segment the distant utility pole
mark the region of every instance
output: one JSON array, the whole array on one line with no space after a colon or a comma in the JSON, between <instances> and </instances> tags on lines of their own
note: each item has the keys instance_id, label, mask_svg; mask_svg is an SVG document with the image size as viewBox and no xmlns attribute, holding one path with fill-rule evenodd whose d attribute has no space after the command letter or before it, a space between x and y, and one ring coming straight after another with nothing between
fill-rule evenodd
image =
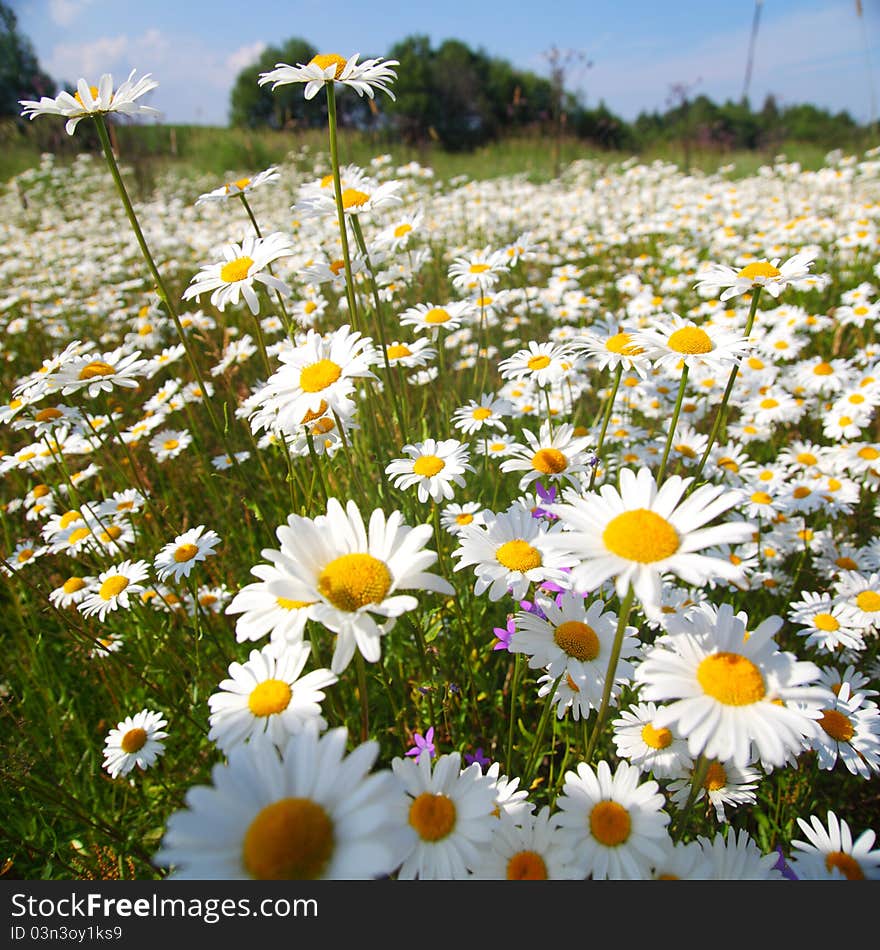
<instances>
[{"instance_id":1,"label":"distant utility pole","mask_svg":"<svg viewBox=\"0 0 880 950\"><path fill-rule=\"evenodd\" d=\"M743 101L747 100L753 66L755 45L759 26L761 9L763 5L763 0L756 0L751 34L748 53L742 99Z\"/></svg>"},{"instance_id":2,"label":"distant utility pole","mask_svg":"<svg viewBox=\"0 0 880 950\"><path fill-rule=\"evenodd\" d=\"M580 63L587 69L592 66L592 62L587 60L584 51L570 49L560 50L555 44L549 49L544 51L542 55L548 62L550 69L550 77L553 90L553 118L555 134L554 139L554 177L559 175L561 163L561 150L564 126L566 119L562 106L565 89L565 80L567 72L573 64Z\"/></svg>"}]
</instances>

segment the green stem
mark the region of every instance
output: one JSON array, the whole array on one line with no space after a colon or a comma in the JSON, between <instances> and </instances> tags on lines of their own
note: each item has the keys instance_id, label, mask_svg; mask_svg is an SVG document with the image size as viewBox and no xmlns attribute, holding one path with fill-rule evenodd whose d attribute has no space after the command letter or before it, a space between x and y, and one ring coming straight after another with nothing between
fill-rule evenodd
<instances>
[{"instance_id":1,"label":"green stem","mask_svg":"<svg viewBox=\"0 0 880 950\"><path fill-rule=\"evenodd\" d=\"M523 772L523 781L522 788L530 789L534 776L534 771L537 765L539 752L543 737L554 704L554 700L559 683L564 675L564 671L554 681L547 695L547 699L537 728L526 766Z\"/></svg>"},{"instance_id":2,"label":"green stem","mask_svg":"<svg viewBox=\"0 0 880 950\"><path fill-rule=\"evenodd\" d=\"M514 735L514 730L516 719L516 705L519 681L521 672L522 660L521 661L522 654L516 653L514 656L514 667L511 688L510 710L509 717L507 744L505 762L507 770L511 770L511 765Z\"/></svg>"},{"instance_id":3,"label":"green stem","mask_svg":"<svg viewBox=\"0 0 880 950\"><path fill-rule=\"evenodd\" d=\"M369 712L367 690L367 684L365 664L363 656L359 650L356 650L355 658L356 662L357 676L361 718L361 742L365 742L369 737Z\"/></svg>"},{"instance_id":4,"label":"green stem","mask_svg":"<svg viewBox=\"0 0 880 950\"><path fill-rule=\"evenodd\" d=\"M658 487L663 480L669 455L673 441L682 404L687 381L689 368L686 362L682 368L679 389L671 420L664 450L656 480Z\"/></svg>"},{"instance_id":5,"label":"green stem","mask_svg":"<svg viewBox=\"0 0 880 950\"><path fill-rule=\"evenodd\" d=\"M692 773L691 787L687 801L677 816L671 834L674 840L679 841L683 833L686 821L696 801L705 781L711 763L705 754L701 754L694 766Z\"/></svg>"},{"instance_id":6,"label":"green stem","mask_svg":"<svg viewBox=\"0 0 880 950\"><path fill-rule=\"evenodd\" d=\"M594 453L599 460L600 456L612 412L613 406L622 376L623 366L622 361L616 368L611 391L608 396L602 424L598 441ZM590 477L589 488L591 491L594 486L599 466L598 460Z\"/></svg>"},{"instance_id":7,"label":"green stem","mask_svg":"<svg viewBox=\"0 0 880 950\"><path fill-rule=\"evenodd\" d=\"M337 213L346 279L346 293L353 329L359 329L358 311L352 275L351 261L342 195L337 136L337 117L334 82L330 81L325 83L328 111L329 143Z\"/></svg>"},{"instance_id":8,"label":"green stem","mask_svg":"<svg viewBox=\"0 0 880 950\"><path fill-rule=\"evenodd\" d=\"M589 763L595 750L599 737L604 726L613 686L616 670L629 617L634 601L635 593L631 583L620 607L620 613L605 678L602 697L598 711L595 725L585 752L584 761Z\"/></svg>"},{"instance_id":9,"label":"green stem","mask_svg":"<svg viewBox=\"0 0 880 950\"><path fill-rule=\"evenodd\" d=\"M738 373L739 365L735 364L731 370L722 399L715 416L706 447L694 474L689 491L697 485L717 436L731 396ZM754 323L762 288L758 286L754 286L750 309L744 333L746 339L750 336Z\"/></svg>"}]
</instances>

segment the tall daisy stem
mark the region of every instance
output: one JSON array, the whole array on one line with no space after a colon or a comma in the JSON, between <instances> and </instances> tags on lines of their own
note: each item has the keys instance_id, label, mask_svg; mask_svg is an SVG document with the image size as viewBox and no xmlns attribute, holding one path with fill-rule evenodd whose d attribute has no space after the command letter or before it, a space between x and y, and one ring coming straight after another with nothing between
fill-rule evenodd
<instances>
[{"instance_id":1,"label":"tall daisy stem","mask_svg":"<svg viewBox=\"0 0 880 950\"><path fill-rule=\"evenodd\" d=\"M329 144L337 214L346 280L346 293L353 329L360 329L357 304L352 275L351 260L343 202L338 150L337 131L337 114L334 83L330 81L325 83L328 112Z\"/></svg>"},{"instance_id":2,"label":"tall daisy stem","mask_svg":"<svg viewBox=\"0 0 880 950\"><path fill-rule=\"evenodd\" d=\"M361 728L360 730L361 742L365 742L369 737L369 713L366 672L364 659L362 654L357 649L355 658L356 662L358 689L358 694L360 706Z\"/></svg>"},{"instance_id":3,"label":"tall daisy stem","mask_svg":"<svg viewBox=\"0 0 880 950\"><path fill-rule=\"evenodd\" d=\"M705 450L695 471L689 490L697 485L712 448L717 438L734 386L738 373L739 365L735 364L731 370L721 402L716 413ZM755 285L745 329L744 336L749 339L754 323L762 288Z\"/></svg>"},{"instance_id":4,"label":"tall daisy stem","mask_svg":"<svg viewBox=\"0 0 880 950\"><path fill-rule=\"evenodd\" d=\"M671 447L673 443L678 421L680 414L689 371L688 365L686 362L682 368L679 388L676 401L670 422L668 434L656 480L658 486L660 485L664 477Z\"/></svg>"},{"instance_id":5,"label":"tall daisy stem","mask_svg":"<svg viewBox=\"0 0 880 950\"><path fill-rule=\"evenodd\" d=\"M593 754L605 723L618 662L627 625L634 601L635 593L631 583L620 607L618 622L603 686L603 693L597 713L597 718L584 755L584 761L589 763Z\"/></svg>"},{"instance_id":6,"label":"tall daisy stem","mask_svg":"<svg viewBox=\"0 0 880 950\"><path fill-rule=\"evenodd\" d=\"M523 788L530 789L539 758L540 749L553 706L557 688L564 675L564 671L554 681L547 695L547 700L540 719L533 741L526 766L523 771Z\"/></svg>"},{"instance_id":7,"label":"tall daisy stem","mask_svg":"<svg viewBox=\"0 0 880 950\"><path fill-rule=\"evenodd\" d=\"M701 754L693 767L691 786L687 801L677 816L671 833L674 841L680 840L686 825L687 820L699 794L700 790L704 785L711 761L705 754Z\"/></svg>"},{"instance_id":8,"label":"tall daisy stem","mask_svg":"<svg viewBox=\"0 0 880 950\"><path fill-rule=\"evenodd\" d=\"M623 367L622 363L618 363L615 373L611 391L608 396L599 437L594 453L599 460L601 457L601 452L604 442L612 412L614 403L622 376ZM599 466L598 461L593 470L589 484L589 490L593 489Z\"/></svg>"}]
</instances>

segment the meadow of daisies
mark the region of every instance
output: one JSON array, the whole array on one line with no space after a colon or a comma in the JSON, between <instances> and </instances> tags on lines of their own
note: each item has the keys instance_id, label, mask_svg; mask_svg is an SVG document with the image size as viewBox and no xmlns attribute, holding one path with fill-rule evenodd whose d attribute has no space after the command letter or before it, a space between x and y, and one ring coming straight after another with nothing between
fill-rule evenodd
<instances>
[{"instance_id":1,"label":"meadow of daisies","mask_svg":"<svg viewBox=\"0 0 880 950\"><path fill-rule=\"evenodd\" d=\"M823 169L808 172L781 156L750 178L684 173L672 164L574 162L549 184L516 177L436 179L430 167L380 156L357 168L336 146L336 97L393 94L396 62L324 56L261 76L271 88L292 82L329 107L326 150L298 149L274 167L231 171L227 181L165 176L151 196L134 201L109 131L115 114L146 116L150 77L80 81L77 92L22 105L39 122L94 123L104 150L63 165L51 157L7 183L0 196L2 371L2 739L3 873L10 878L664 879L851 880L880 877L880 708L880 542L875 538L880 480L880 352L874 329L880 309L880 151L829 154Z\"/></svg>"}]
</instances>

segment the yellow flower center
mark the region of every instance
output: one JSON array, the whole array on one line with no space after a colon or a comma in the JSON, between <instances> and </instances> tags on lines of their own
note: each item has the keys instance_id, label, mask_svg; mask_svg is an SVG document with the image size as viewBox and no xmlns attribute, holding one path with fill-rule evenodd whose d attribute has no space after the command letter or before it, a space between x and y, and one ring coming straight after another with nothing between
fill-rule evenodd
<instances>
[{"instance_id":1,"label":"yellow flower center","mask_svg":"<svg viewBox=\"0 0 880 950\"><path fill-rule=\"evenodd\" d=\"M680 543L678 532L668 521L651 510L641 508L624 512L611 520L603 532L602 539L606 547L613 553L626 560L644 563L651 563L669 558L679 549Z\"/></svg>"},{"instance_id":2,"label":"yellow flower center","mask_svg":"<svg viewBox=\"0 0 880 950\"><path fill-rule=\"evenodd\" d=\"M714 347L712 340L706 332L696 327L682 327L671 334L668 341L669 348L679 353L692 354L700 354L710 352Z\"/></svg>"},{"instance_id":3,"label":"yellow flower center","mask_svg":"<svg viewBox=\"0 0 880 950\"><path fill-rule=\"evenodd\" d=\"M99 534L99 540L105 543L108 543L117 539L122 535L122 528L117 525L110 525Z\"/></svg>"},{"instance_id":4,"label":"yellow flower center","mask_svg":"<svg viewBox=\"0 0 880 950\"><path fill-rule=\"evenodd\" d=\"M85 581L80 577L72 576L65 581L63 585L63 590L65 594L73 594L84 588L86 585Z\"/></svg>"},{"instance_id":5,"label":"yellow flower center","mask_svg":"<svg viewBox=\"0 0 880 950\"><path fill-rule=\"evenodd\" d=\"M305 601L297 600L281 597L276 597L276 605L282 609L290 611L293 610L301 609L315 603L314 601Z\"/></svg>"},{"instance_id":6,"label":"yellow flower center","mask_svg":"<svg viewBox=\"0 0 880 950\"><path fill-rule=\"evenodd\" d=\"M800 500L809 496L812 492L808 487L804 486L798 486L793 490L792 494L794 498Z\"/></svg>"},{"instance_id":7,"label":"yellow flower center","mask_svg":"<svg viewBox=\"0 0 880 950\"><path fill-rule=\"evenodd\" d=\"M288 797L277 801L263 808L252 821L245 835L242 853L243 863L252 878L263 880L306 880L320 878L334 851L334 826L332 820L322 806L307 798Z\"/></svg>"},{"instance_id":8,"label":"yellow flower center","mask_svg":"<svg viewBox=\"0 0 880 950\"><path fill-rule=\"evenodd\" d=\"M172 451L179 447L179 441L176 439L168 439L162 443L162 448L167 451Z\"/></svg>"},{"instance_id":9,"label":"yellow flower center","mask_svg":"<svg viewBox=\"0 0 880 950\"><path fill-rule=\"evenodd\" d=\"M132 754L138 752L145 744L147 740L147 732L142 728L139 727L128 730L122 738L120 744L123 751L128 754Z\"/></svg>"},{"instance_id":10,"label":"yellow flower center","mask_svg":"<svg viewBox=\"0 0 880 950\"><path fill-rule=\"evenodd\" d=\"M395 344L388 347L386 352L390 360L400 359L412 355L412 351L404 344Z\"/></svg>"},{"instance_id":11,"label":"yellow flower center","mask_svg":"<svg viewBox=\"0 0 880 950\"><path fill-rule=\"evenodd\" d=\"M814 375L827 376L833 374L833 367L828 363L824 361L820 361L813 369Z\"/></svg>"},{"instance_id":12,"label":"yellow flower center","mask_svg":"<svg viewBox=\"0 0 880 950\"><path fill-rule=\"evenodd\" d=\"M826 612L822 612L814 615L813 622L816 628L825 632L835 632L840 628L840 624L836 618L831 614Z\"/></svg>"},{"instance_id":13,"label":"yellow flower center","mask_svg":"<svg viewBox=\"0 0 880 950\"><path fill-rule=\"evenodd\" d=\"M828 735L837 742L849 742L853 737L855 730L851 721L846 715L834 709L824 709L819 724Z\"/></svg>"},{"instance_id":14,"label":"yellow flower center","mask_svg":"<svg viewBox=\"0 0 880 950\"><path fill-rule=\"evenodd\" d=\"M630 334L625 332L620 332L613 335L606 340L605 346L608 351L621 355L632 356L641 354L645 351L633 342Z\"/></svg>"},{"instance_id":15,"label":"yellow flower center","mask_svg":"<svg viewBox=\"0 0 880 950\"><path fill-rule=\"evenodd\" d=\"M597 657L600 651L600 645L598 637L594 630L587 624L579 621L569 620L562 623L555 629L553 637L556 644L569 656L582 662L592 661Z\"/></svg>"},{"instance_id":16,"label":"yellow flower center","mask_svg":"<svg viewBox=\"0 0 880 950\"><path fill-rule=\"evenodd\" d=\"M99 590L99 595L103 600L108 601L119 594L126 589L130 582L128 578L122 575L115 575L106 579L102 584Z\"/></svg>"},{"instance_id":17,"label":"yellow flower center","mask_svg":"<svg viewBox=\"0 0 880 950\"><path fill-rule=\"evenodd\" d=\"M339 557L327 564L319 576L317 586L320 593L334 606L343 611L353 612L370 604L382 603L392 584L392 577L385 563L366 553L350 553Z\"/></svg>"},{"instance_id":18,"label":"yellow flower center","mask_svg":"<svg viewBox=\"0 0 880 950\"><path fill-rule=\"evenodd\" d=\"M506 880L547 880L548 876L546 864L541 856L536 852L528 850L516 853L508 861L506 869Z\"/></svg>"},{"instance_id":19,"label":"yellow flower center","mask_svg":"<svg viewBox=\"0 0 880 950\"><path fill-rule=\"evenodd\" d=\"M477 407L472 412L472 417L474 420L481 421L489 418L492 414L492 410L485 407Z\"/></svg>"},{"instance_id":20,"label":"yellow flower center","mask_svg":"<svg viewBox=\"0 0 880 950\"><path fill-rule=\"evenodd\" d=\"M199 550L197 545L188 543L186 544L178 545L174 553L174 560L179 563L184 563L190 561L197 555Z\"/></svg>"},{"instance_id":21,"label":"yellow flower center","mask_svg":"<svg viewBox=\"0 0 880 950\"><path fill-rule=\"evenodd\" d=\"M800 452L795 460L800 464L807 465L816 465L818 460L815 455L809 452Z\"/></svg>"},{"instance_id":22,"label":"yellow flower center","mask_svg":"<svg viewBox=\"0 0 880 950\"><path fill-rule=\"evenodd\" d=\"M740 706L753 704L764 698L766 691L764 680L760 670L747 658L738 653L720 652L706 657L699 665L697 671L697 680L705 693L725 705Z\"/></svg>"},{"instance_id":23,"label":"yellow flower center","mask_svg":"<svg viewBox=\"0 0 880 950\"><path fill-rule=\"evenodd\" d=\"M96 86L90 85L89 90L93 100L97 100L99 94L99 90ZM81 106L85 107L81 97L78 91L74 93L74 98L79 102Z\"/></svg>"},{"instance_id":24,"label":"yellow flower center","mask_svg":"<svg viewBox=\"0 0 880 950\"><path fill-rule=\"evenodd\" d=\"M739 272L738 277L749 279L754 279L759 277L768 278L774 278L780 276L780 271L768 262L756 262L747 265Z\"/></svg>"},{"instance_id":25,"label":"yellow flower center","mask_svg":"<svg viewBox=\"0 0 880 950\"><path fill-rule=\"evenodd\" d=\"M739 467L735 460L729 457L723 457L717 462L718 466L727 470L733 473L738 473Z\"/></svg>"},{"instance_id":26,"label":"yellow flower center","mask_svg":"<svg viewBox=\"0 0 880 950\"><path fill-rule=\"evenodd\" d=\"M329 387L341 377L342 370L340 366L331 360L323 359L315 363L302 368L300 375L300 387L306 392L319 392Z\"/></svg>"},{"instance_id":27,"label":"yellow flower center","mask_svg":"<svg viewBox=\"0 0 880 950\"><path fill-rule=\"evenodd\" d=\"M862 610L868 612L875 612L880 611L880 594L872 590L865 590L856 595L855 601L858 607Z\"/></svg>"},{"instance_id":28,"label":"yellow flower center","mask_svg":"<svg viewBox=\"0 0 880 950\"><path fill-rule=\"evenodd\" d=\"M456 822L456 806L446 795L422 792L412 803L409 809L408 818L409 823L424 841L435 842L444 838L454 829Z\"/></svg>"},{"instance_id":29,"label":"yellow flower center","mask_svg":"<svg viewBox=\"0 0 880 950\"><path fill-rule=\"evenodd\" d=\"M650 723L646 723L641 730L641 737L647 746L654 749L665 749L672 743L673 739L671 731L664 727L657 729Z\"/></svg>"},{"instance_id":30,"label":"yellow flower center","mask_svg":"<svg viewBox=\"0 0 880 950\"><path fill-rule=\"evenodd\" d=\"M36 422L47 422L58 418L62 416L61 410L53 407L49 407L39 411L35 416Z\"/></svg>"},{"instance_id":31,"label":"yellow flower center","mask_svg":"<svg viewBox=\"0 0 880 950\"><path fill-rule=\"evenodd\" d=\"M711 762L702 786L709 791L719 791L727 785L728 780L726 772L723 766L717 762Z\"/></svg>"},{"instance_id":32,"label":"yellow flower center","mask_svg":"<svg viewBox=\"0 0 880 950\"><path fill-rule=\"evenodd\" d=\"M225 185L225 190L227 194L231 192L232 188L234 187L242 191L251 183L251 179L249 177L245 177Z\"/></svg>"},{"instance_id":33,"label":"yellow flower center","mask_svg":"<svg viewBox=\"0 0 880 950\"><path fill-rule=\"evenodd\" d=\"M531 357L528 361L527 365L530 370L534 371L538 371L547 367L551 361L547 355L543 354L539 354Z\"/></svg>"},{"instance_id":34,"label":"yellow flower center","mask_svg":"<svg viewBox=\"0 0 880 950\"><path fill-rule=\"evenodd\" d=\"M17 559L19 563L24 563L29 560L33 557L34 553L33 549L27 548L19 552Z\"/></svg>"},{"instance_id":35,"label":"yellow flower center","mask_svg":"<svg viewBox=\"0 0 880 950\"><path fill-rule=\"evenodd\" d=\"M249 270L254 262L252 258L248 256L244 256L228 262L221 267L220 272L220 277L224 282L229 283L240 281L245 279L248 275Z\"/></svg>"},{"instance_id":36,"label":"yellow flower center","mask_svg":"<svg viewBox=\"0 0 880 950\"><path fill-rule=\"evenodd\" d=\"M265 717L282 712L288 707L292 696L292 691L288 683L275 679L268 679L259 683L252 691L249 696L248 705L252 713L258 717Z\"/></svg>"},{"instance_id":37,"label":"yellow flower center","mask_svg":"<svg viewBox=\"0 0 880 950\"><path fill-rule=\"evenodd\" d=\"M772 503L772 498L768 493L761 491L753 493L750 497L750 499L753 503L767 505Z\"/></svg>"},{"instance_id":38,"label":"yellow flower center","mask_svg":"<svg viewBox=\"0 0 880 950\"><path fill-rule=\"evenodd\" d=\"M434 307L428 310L424 315L425 322L429 324L441 324L449 321L451 318L450 314L443 308Z\"/></svg>"},{"instance_id":39,"label":"yellow flower center","mask_svg":"<svg viewBox=\"0 0 880 950\"><path fill-rule=\"evenodd\" d=\"M334 275L338 276L343 269L345 265L344 259L338 259L333 261L329 264L329 268Z\"/></svg>"},{"instance_id":40,"label":"yellow flower center","mask_svg":"<svg viewBox=\"0 0 880 950\"><path fill-rule=\"evenodd\" d=\"M343 190L341 195L343 208L346 209L361 207L369 201L370 195L354 188L348 188Z\"/></svg>"},{"instance_id":41,"label":"yellow flower center","mask_svg":"<svg viewBox=\"0 0 880 950\"><path fill-rule=\"evenodd\" d=\"M865 877L864 872L858 862L851 855L841 851L837 851L827 854L825 860L826 868L830 871L836 869L840 871L847 880L864 880Z\"/></svg>"},{"instance_id":42,"label":"yellow flower center","mask_svg":"<svg viewBox=\"0 0 880 950\"><path fill-rule=\"evenodd\" d=\"M846 570L858 570L858 564L851 557L841 556L835 560L835 565L840 568Z\"/></svg>"},{"instance_id":43,"label":"yellow flower center","mask_svg":"<svg viewBox=\"0 0 880 950\"><path fill-rule=\"evenodd\" d=\"M865 446L858 450L857 456L866 460L875 460L880 458L880 450L870 446Z\"/></svg>"},{"instance_id":44,"label":"yellow flower center","mask_svg":"<svg viewBox=\"0 0 880 950\"><path fill-rule=\"evenodd\" d=\"M309 65L317 65L320 69L325 70L329 67L335 65L335 72L333 78L338 79L340 78L344 69L347 64L347 60L338 54L318 54L310 60Z\"/></svg>"},{"instance_id":45,"label":"yellow flower center","mask_svg":"<svg viewBox=\"0 0 880 950\"><path fill-rule=\"evenodd\" d=\"M445 466L445 462L436 455L424 455L415 460L413 467L413 473L423 477L432 477L442 470Z\"/></svg>"},{"instance_id":46,"label":"yellow flower center","mask_svg":"<svg viewBox=\"0 0 880 950\"><path fill-rule=\"evenodd\" d=\"M394 229L393 233L396 238L400 238L404 236L412 230L412 226L407 223L399 225Z\"/></svg>"},{"instance_id":47,"label":"yellow flower center","mask_svg":"<svg viewBox=\"0 0 880 950\"><path fill-rule=\"evenodd\" d=\"M469 272L475 274L484 273L490 269L490 265L483 263L475 263L470 265Z\"/></svg>"},{"instance_id":48,"label":"yellow flower center","mask_svg":"<svg viewBox=\"0 0 880 950\"><path fill-rule=\"evenodd\" d=\"M760 408L765 409L770 409L778 407L779 404L777 400L771 397L768 397L761 401Z\"/></svg>"},{"instance_id":49,"label":"yellow flower center","mask_svg":"<svg viewBox=\"0 0 880 950\"><path fill-rule=\"evenodd\" d=\"M565 471L568 466L568 462L566 456L558 450L553 448L545 448L536 452L532 459L532 467L536 470L545 474L556 474Z\"/></svg>"},{"instance_id":50,"label":"yellow flower center","mask_svg":"<svg viewBox=\"0 0 880 950\"><path fill-rule=\"evenodd\" d=\"M539 551L522 539L514 539L503 544L496 550L495 555L497 561L509 570L524 573L542 565L542 557Z\"/></svg>"},{"instance_id":51,"label":"yellow flower center","mask_svg":"<svg viewBox=\"0 0 880 950\"><path fill-rule=\"evenodd\" d=\"M103 361L92 361L86 365L80 370L79 377L80 380L87 380L95 378L113 375L116 371L113 366Z\"/></svg>"},{"instance_id":52,"label":"yellow flower center","mask_svg":"<svg viewBox=\"0 0 880 950\"><path fill-rule=\"evenodd\" d=\"M631 830L631 820L628 810L617 802L610 800L605 800L597 803L591 811L589 819L590 829L594 838L602 844L608 847L615 847L625 842L629 837Z\"/></svg>"},{"instance_id":53,"label":"yellow flower center","mask_svg":"<svg viewBox=\"0 0 880 950\"><path fill-rule=\"evenodd\" d=\"M86 527L82 527L74 530L70 535L67 540L68 545L73 545L83 540L91 534L91 530Z\"/></svg>"}]
</instances>

